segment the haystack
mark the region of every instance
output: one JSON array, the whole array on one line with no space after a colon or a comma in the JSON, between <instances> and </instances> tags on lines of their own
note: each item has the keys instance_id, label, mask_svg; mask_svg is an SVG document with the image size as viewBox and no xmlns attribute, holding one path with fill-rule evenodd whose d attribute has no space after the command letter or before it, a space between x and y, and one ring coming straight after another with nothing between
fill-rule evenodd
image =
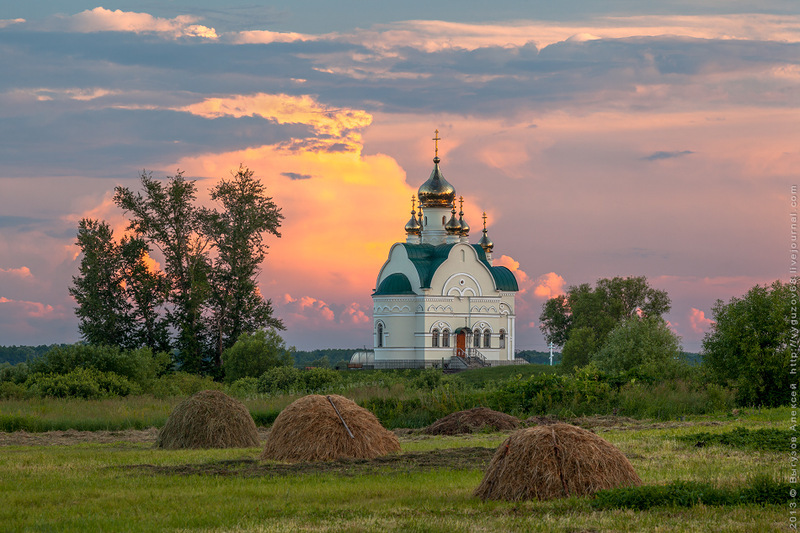
<instances>
[{"instance_id":1,"label":"haystack","mask_svg":"<svg viewBox=\"0 0 800 533\"><path fill-rule=\"evenodd\" d=\"M341 458L359 458L370 459L401 450L397 436L384 428L373 414L347 398L337 395L308 395L297 400L284 409L275 420L260 458L290 462L335 460Z\"/></svg>"},{"instance_id":2,"label":"haystack","mask_svg":"<svg viewBox=\"0 0 800 533\"><path fill-rule=\"evenodd\" d=\"M579 495L588 495L600 490L623 486L640 485L641 481L628 460L621 451L602 438L588 431L566 424L559 423L522 429L511 435L498 449L492 459L484 477L474 494L484 500L488 499L513 501L535 499L544 500Z\"/></svg>"},{"instance_id":3,"label":"haystack","mask_svg":"<svg viewBox=\"0 0 800 533\"><path fill-rule=\"evenodd\" d=\"M434 435L452 435L473 433L483 430L490 430L499 431L516 429L519 425L519 421L516 417L484 407L475 408L450 414L438 420L429 426L423 429L423 433Z\"/></svg>"},{"instance_id":4,"label":"haystack","mask_svg":"<svg viewBox=\"0 0 800 533\"><path fill-rule=\"evenodd\" d=\"M206 390L197 393L177 405L172 412L157 437L156 447L168 449L199 448L221 448L254 447L260 444L256 426L252 417L244 404L220 391Z\"/></svg>"}]
</instances>

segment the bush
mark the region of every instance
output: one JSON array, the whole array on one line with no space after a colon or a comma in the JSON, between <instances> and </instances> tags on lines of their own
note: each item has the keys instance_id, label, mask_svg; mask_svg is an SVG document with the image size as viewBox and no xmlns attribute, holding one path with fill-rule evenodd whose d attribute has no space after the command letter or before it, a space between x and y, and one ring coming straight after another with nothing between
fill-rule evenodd
<instances>
[{"instance_id":1,"label":"bush","mask_svg":"<svg viewBox=\"0 0 800 533\"><path fill-rule=\"evenodd\" d=\"M189 396L202 390L208 390L212 389L217 390L221 389L221 384L215 382L209 377L204 377L183 372L175 372L163 376L155 380L150 391L154 397L161 399L172 397L178 397Z\"/></svg>"},{"instance_id":2,"label":"bush","mask_svg":"<svg viewBox=\"0 0 800 533\"><path fill-rule=\"evenodd\" d=\"M245 377L257 378L270 368L293 365L293 359L291 353L286 347L284 342L275 329L264 330L251 334L244 333L239 337L234 345L224 351L222 355L223 367L225 374L225 381L231 383Z\"/></svg>"},{"instance_id":3,"label":"bush","mask_svg":"<svg viewBox=\"0 0 800 533\"><path fill-rule=\"evenodd\" d=\"M124 377L129 381L135 383L143 390L149 390L155 379L166 371L171 361L169 354L161 352L155 354L148 348L127 351L115 346L108 346L76 344L53 348L38 358L30 361L30 373L66 375L78 369L92 369L105 373L113 373Z\"/></svg>"},{"instance_id":4,"label":"bush","mask_svg":"<svg viewBox=\"0 0 800 533\"><path fill-rule=\"evenodd\" d=\"M275 367L263 373L258 379L257 389L259 393L271 394L282 393L287 394L301 386L300 370L290 366L282 366L280 367Z\"/></svg>"},{"instance_id":5,"label":"bush","mask_svg":"<svg viewBox=\"0 0 800 533\"><path fill-rule=\"evenodd\" d=\"M126 378L112 372L104 372L90 368L78 368L66 374L44 373L34 373L27 379L26 386L30 391L43 397L92 399L113 396L127 396L131 394L141 392L137 385L132 383Z\"/></svg>"},{"instance_id":6,"label":"bush","mask_svg":"<svg viewBox=\"0 0 800 533\"><path fill-rule=\"evenodd\" d=\"M0 364L0 382L11 382L17 384L21 384L26 381L30 373L28 364L24 362L19 363L13 366L6 362Z\"/></svg>"},{"instance_id":7,"label":"bush","mask_svg":"<svg viewBox=\"0 0 800 533\"><path fill-rule=\"evenodd\" d=\"M306 391L310 393L321 392L340 382L341 378L339 372L328 368L312 368L305 371L301 371L300 375L305 386Z\"/></svg>"},{"instance_id":8,"label":"bush","mask_svg":"<svg viewBox=\"0 0 800 533\"><path fill-rule=\"evenodd\" d=\"M253 377L246 377L235 381L228 389L228 393L233 396L241 398L246 398L254 396L258 393L258 379Z\"/></svg>"},{"instance_id":9,"label":"bush","mask_svg":"<svg viewBox=\"0 0 800 533\"><path fill-rule=\"evenodd\" d=\"M9 381L0 382L0 399L23 399L29 395L28 390L22 385Z\"/></svg>"}]
</instances>

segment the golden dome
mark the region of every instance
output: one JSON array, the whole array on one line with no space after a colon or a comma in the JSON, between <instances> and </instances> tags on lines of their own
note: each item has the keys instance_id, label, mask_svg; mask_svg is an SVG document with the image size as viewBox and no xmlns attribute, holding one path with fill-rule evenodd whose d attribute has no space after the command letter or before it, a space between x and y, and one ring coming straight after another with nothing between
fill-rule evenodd
<instances>
[{"instance_id":1,"label":"golden dome","mask_svg":"<svg viewBox=\"0 0 800 533\"><path fill-rule=\"evenodd\" d=\"M485 211L483 214L483 235L479 242L479 244L487 254L491 252L494 245L487 235L486 222L487 217Z\"/></svg>"},{"instance_id":2,"label":"golden dome","mask_svg":"<svg viewBox=\"0 0 800 533\"><path fill-rule=\"evenodd\" d=\"M435 165L430 177L418 190L418 197L423 208L428 207L449 207L453 205L456 193L455 189L450 183L446 181L439 168L439 164L440 160L438 156L433 159Z\"/></svg>"},{"instance_id":3,"label":"golden dome","mask_svg":"<svg viewBox=\"0 0 800 533\"><path fill-rule=\"evenodd\" d=\"M460 230L460 235L465 236L465 237L469 235L470 227L464 219L463 216L463 196L459 198L460 204L459 218Z\"/></svg>"},{"instance_id":4,"label":"golden dome","mask_svg":"<svg viewBox=\"0 0 800 533\"><path fill-rule=\"evenodd\" d=\"M445 226L445 229L448 235L459 235L461 230L461 226L459 222L456 218L456 211L454 206L451 211L452 214L450 219Z\"/></svg>"},{"instance_id":5,"label":"golden dome","mask_svg":"<svg viewBox=\"0 0 800 533\"><path fill-rule=\"evenodd\" d=\"M418 221L416 216L416 212L414 209L415 202L415 198L412 194L412 205L411 216L410 220L406 223L405 228L406 233L413 235L420 235L421 230L421 226Z\"/></svg>"}]
</instances>

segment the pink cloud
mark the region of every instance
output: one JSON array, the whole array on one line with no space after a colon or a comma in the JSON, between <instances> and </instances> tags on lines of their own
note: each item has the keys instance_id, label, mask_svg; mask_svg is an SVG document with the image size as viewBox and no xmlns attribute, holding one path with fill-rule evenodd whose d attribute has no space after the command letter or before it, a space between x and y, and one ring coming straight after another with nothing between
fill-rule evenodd
<instances>
[{"instance_id":1,"label":"pink cloud","mask_svg":"<svg viewBox=\"0 0 800 533\"><path fill-rule=\"evenodd\" d=\"M0 268L0 275L6 275L19 278L33 278L32 274L30 270L27 266L23 266L18 268L12 268L6 269Z\"/></svg>"},{"instance_id":2,"label":"pink cloud","mask_svg":"<svg viewBox=\"0 0 800 533\"><path fill-rule=\"evenodd\" d=\"M689 313L689 319L692 330L697 333L705 333L715 322L711 319L705 317L705 312L693 307Z\"/></svg>"},{"instance_id":3,"label":"pink cloud","mask_svg":"<svg viewBox=\"0 0 800 533\"><path fill-rule=\"evenodd\" d=\"M340 314L339 321L342 323L358 325L359 324L366 324L371 322L371 316L365 312L363 306L354 302L345 307L345 308Z\"/></svg>"},{"instance_id":4,"label":"pink cloud","mask_svg":"<svg viewBox=\"0 0 800 533\"><path fill-rule=\"evenodd\" d=\"M300 321L310 321L314 322L321 321L333 321L335 317L334 313L326 302L309 296L302 296L296 299L287 293L283 295L280 315L286 314L288 319L293 322Z\"/></svg>"},{"instance_id":5,"label":"pink cloud","mask_svg":"<svg viewBox=\"0 0 800 533\"><path fill-rule=\"evenodd\" d=\"M0 304L3 304L3 310L7 310L12 312L18 316L22 316L30 318L59 318L63 315L63 311L51 305L38 302L15 300L4 297L0 297Z\"/></svg>"},{"instance_id":6,"label":"pink cloud","mask_svg":"<svg viewBox=\"0 0 800 533\"><path fill-rule=\"evenodd\" d=\"M82 33L89 33L107 31L142 33L160 33L174 38L183 37L200 37L208 39L218 39L215 29L193 23L200 18L187 15L181 15L171 19L155 17L147 13L127 12L120 10L109 10L102 7L97 7L63 19L70 30Z\"/></svg>"},{"instance_id":7,"label":"pink cloud","mask_svg":"<svg viewBox=\"0 0 800 533\"><path fill-rule=\"evenodd\" d=\"M548 273L538 277L535 284L534 294L539 297L549 299L565 293L564 287L565 285L565 281L563 277L553 272Z\"/></svg>"}]
</instances>

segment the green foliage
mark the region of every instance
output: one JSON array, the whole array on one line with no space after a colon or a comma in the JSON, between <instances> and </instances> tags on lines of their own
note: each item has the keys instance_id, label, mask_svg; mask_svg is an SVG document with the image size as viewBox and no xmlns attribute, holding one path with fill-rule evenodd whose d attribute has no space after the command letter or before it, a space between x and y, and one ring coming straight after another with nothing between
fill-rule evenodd
<instances>
[{"instance_id":1,"label":"green foliage","mask_svg":"<svg viewBox=\"0 0 800 533\"><path fill-rule=\"evenodd\" d=\"M304 368L310 366L320 366L313 364L326 357L330 366L335 367L340 362L350 363L349 362L354 352L361 351L358 349L320 349L311 351L297 351L293 352L295 366L299 368Z\"/></svg>"},{"instance_id":2,"label":"green foliage","mask_svg":"<svg viewBox=\"0 0 800 533\"><path fill-rule=\"evenodd\" d=\"M717 444L735 448L762 451L784 452L790 449L792 444L797 442L797 432L790 430L783 430L776 428L764 428L751 430L743 427L738 427L727 433L713 433L703 432L678 436L676 439L699 446L704 446Z\"/></svg>"},{"instance_id":3,"label":"green foliage","mask_svg":"<svg viewBox=\"0 0 800 533\"><path fill-rule=\"evenodd\" d=\"M154 381L152 386L151 393L155 398L163 399L165 398L190 396L202 390L220 390L222 385L207 376L201 376L184 372L174 372L162 376Z\"/></svg>"},{"instance_id":4,"label":"green foliage","mask_svg":"<svg viewBox=\"0 0 800 533\"><path fill-rule=\"evenodd\" d=\"M276 409L272 409L270 410L263 410L251 411L250 413L253 418L256 425L261 426L268 427L272 425L277 417L280 413L280 410Z\"/></svg>"},{"instance_id":5,"label":"green foliage","mask_svg":"<svg viewBox=\"0 0 800 533\"><path fill-rule=\"evenodd\" d=\"M610 374L631 376L651 382L659 381L676 375L682 363L682 353L679 339L669 328L662 318L642 318L635 317L622 320L609 334L605 343L593 359L599 370Z\"/></svg>"},{"instance_id":6,"label":"green foliage","mask_svg":"<svg viewBox=\"0 0 800 533\"><path fill-rule=\"evenodd\" d=\"M645 276L623 278L619 277L599 279L593 289L588 283L569 287L566 295L560 295L545 302L540 319L540 327L547 341L562 346L563 364L569 368L579 367L589 362L597 351L603 346L609 333L623 320L637 316L657 318L670 310L670 300L666 292L651 288Z\"/></svg>"},{"instance_id":7,"label":"green foliage","mask_svg":"<svg viewBox=\"0 0 800 533\"><path fill-rule=\"evenodd\" d=\"M522 350L515 353L515 358L520 359L524 359L529 363L539 365L550 365L550 356L549 352L543 352L535 350ZM553 356L553 365L559 365L562 359L562 354L558 351L554 351Z\"/></svg>"},{"instance_id":8,"label":"green foliage","mask_svg":"<svg viewBox=\"0 0 800 533\"><path fill-rule=\"evenodd\" d=\"M278 230L283 216L271 198L265 195L265 188L249 169L241 165L230 180L222 179L211 191L211 198L222 205L223 211L205 211L205 230L217 252L209 276L209 312L208 329L216 347L216 367L221 364L220 360L225 350L233 346L243 334L269 328L284 329L282 322L273 316L272 302L263 298L258 288L256 278L267 251L263 236L267 232L280 238Z\"/></svg>"},{"instance_id":9,"label":"green foliage","mask_svg":"<svg viewBox=\"0 0 800 533\"><path fill-rule=\"evenodd\" d=\"M122 376L143 390L149 390L157 377L165 372L170 362L170 356L164 352L154 353L148 348L142 348L134 350L124 350L116 346L76 344L54 348L30 363L30 372L45 374L49 373L58 374L67 374L78 369L92 369L104 372L111 372Z\"/></svg>"},{"instance_id":10,"label":"green foliage","mask_svg":"<svg viewBox=\"0 0 800 533\"><path fill-rule=\"evenodd\" d=\"M740 405L755 405L776 406L789 404L791 385L796 383L789 371L791 351L791 302L797 300L796 285L782 283L778 280L770 286L755 286L742 298L733 297L727 304L719 299L713 308L714 325L703 341L704 363L719 384L730 384L738 390L737 399Z\"/></svg>"},{"instance_id":11,"label":"green foliage","mask_svg":"<svg viewBox=\"0 0 800 533\"><path fill-rule=\"evenodd\" d=\"M300 370L290 366L277 366L263 373L258 379L257 391L261 393L272 394L282 393L287 394L300 387L302 380L300 376Z\"/></svg>"},{"instance_id":12,"label":"green foliage","mask_svg":"<svg viewBox=\"0 0 800 533\"><path fill-rule=\"evenodd\" d=\"M0 346L0 365L4 362L14 365L28 361L41 355L53 348L60 345L55 344L50 345L26 346ZM65 344L61 344L60 346L66 346Z\"/></svg>"},{"instance_id":13,"label":"green foliage","mask_svg":"<svg viewBox=\"0 0 800 533\"><path fill-rule=\"evenodd\" d=\"M299 372L305 387L306 392L311 393L322 393L341 381L341 377L339 371L327 368L311 368L311 369Z\"/></svg>"},{"instance_id":14,"label":"green foliage","mask_svg":"<svg viewBox=\"0 0 800 533\"><path fill-rule=\"evenodd\" d=\"M765 505L783 505L788 500L791 484L775 480L767 476L760 476L750 481L749 485L737 488L721 488L709 483L689 481L678 481L665 485L646 485L635 487L625 487L600 491L596 493L592 505L596 509L615 509L626 508L642 511L655 507L691 507L696 505L723 506L754 504Z\"/></svg>"},{"instance_id":15,"label":"green foliage","mask_svg":"<svg viewBox=\"0 0 800 533\"><path fill-rule=\"evenodd\" d=\"M258 394L258 379L253 377L247 377L234 381L228 388L226 392L231 395L240 398L247 398L252 397Z\"/></svg>"},{"instance_id":16,"label":"green foliage","mask_svg":"<svg viewBox=\"0 0 800 533\"><path fill-rule=\"evenodd\" d=\"M717 385L689 379L674 379L653 384L635 381L623 384L616 395L613 406L618 413L639 418L651 418L667 420L687 415L729 411L734 404L734 392Z\"/></svg>"},{"instance_id":17,"label":"green foliage","mask_svg":"<svg viewBox=\"0 0 800 533\"><path fill-rule=\"evenodd\" d=\"M31 374L26 382L27 389L35 394L43 397L66 398L80 398L89 399L116 396L127 396L131 394L141 392L139 388L122 376L111 372L105 372L90 368L78 368L66 374L45 373L37 373Z\"/></svg>"},{"instance_id":18,"label":"green foliage","mask_svg":"<svg viewBox=\"0 0 800 533\"><path fill-rule=\"evenodd\" d=\"M560 371L568 372L576 368L579 368L588 364L598 349L598 342L595 330L589 327L585 327L572 330L568 339L564 345L562 351L562 361Z\"/></svg>"},{"instance_id":19,"label":"green foliage","mask_svg":"<svg viewBox=\"0 0 800 533\"><path fill-rule=\"evenodd\" d=\"M230 383L244 377L258 377L268 370L274 367L292 365L293 361L291 353L286 347L284 342L276 330L271 328L267 330L261 330L252 334L246 333L241 334L235 344L223 352L222 359L226 382Z\"/></svg>"},{"instance_id":20,"label":"green foliage","mask_svg":"<svg viewBox=\"0 0 800 533\"><path fill-rule=\"evenodd\" d=\"M0 382L25 383L30 372L28 363L22 362L15 365L11 365L7 363L0 363Z\"/></svg>"},{"instance_id":21,"label":"green foliage","mask_svg":"<svg viewBox=\"0 0 800 533\"><path fill-rule=\"evenodd\" d=\"M29 395L28 389L23 385L10 381L2 381L0 384L0 399L23 399Z\"/></svg>"}]
</instances>

